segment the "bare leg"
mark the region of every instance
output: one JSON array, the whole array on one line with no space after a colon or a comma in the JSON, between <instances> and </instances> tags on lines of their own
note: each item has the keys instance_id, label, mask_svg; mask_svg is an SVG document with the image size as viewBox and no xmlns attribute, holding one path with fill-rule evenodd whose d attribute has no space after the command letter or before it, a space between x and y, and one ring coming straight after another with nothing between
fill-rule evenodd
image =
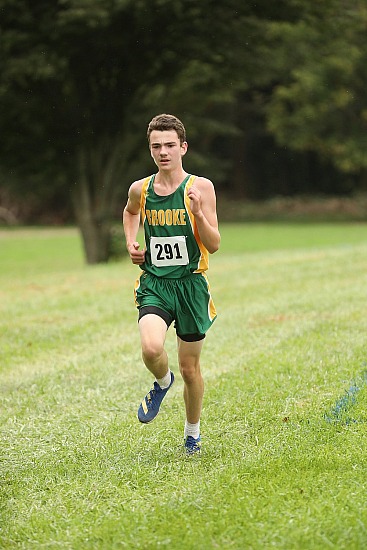
<instances>
[{"instance_id":1,"label":"bare leg","mask_svg":"<svg viewBox=\"0 0 367 550\"><path fill-rule=\"evenodd\" d=\"M167 330L167 326L164 320L156 314L147 314L140 319L139 324L140 336L141 340L142 356L144 362L149 371L157 378L162 378L168 373L168 358L164 346Z\"/></svg>"},{"instance_id":2,"label":"bare leg","mask_svg":"<svg viewBox=\"0 0 367 550\"><path fill-rule=\"evenodd\" d=\"M147 314L140 319L139 326L141 341L142 357L145 364L149 371L154 375L156 379L152 388L144 398L141 403L138 409L138 418L140 422L145 423L151 422L158 415L162 401L173 382L174 378L174 374L169 372L168 363L168 358L164 347L167 329L166 323L160 316L153 314ZM159 380L166 377L170 379L170 384L166 387L166 380ZM159 385L164 381L164 387Z\"/></svg>"},{"instance_id":3,"label":"bare leg","mask_svg":"<svg viewBox=\"0 0 367 550\"><path fill-rule=\"evenodd\" d=\"M188 422L194 424L200 421L204 391L204 383L200 369L200 356L204 340L196 342L186 342L178 338L178 351L179 367L184 383L184 399L186 411L186 417Z\"/></svg>"}]
</instances>

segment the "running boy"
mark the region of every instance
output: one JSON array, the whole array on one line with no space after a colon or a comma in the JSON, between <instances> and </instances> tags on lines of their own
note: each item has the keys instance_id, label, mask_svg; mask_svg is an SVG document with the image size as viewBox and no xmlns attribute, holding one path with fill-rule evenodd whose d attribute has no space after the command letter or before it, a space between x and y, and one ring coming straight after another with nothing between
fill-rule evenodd
<instances>
[{"instance_id":1,"label":"running boy","mask_svg":"<svg viewBox=\"0 0 367 550\"><path fill-rule=\"evenodd\" d=\"M144 398L138 410L138 420L146 424L157 416L163 399L174 381L174 376L169 367L167 354L164 347L167 330L173 321L177 336L179 370L184 382L184 397L186 416L184 431L184 443L187 454L199 453L201 448L200 420L204 390L204 384L200 368L200 357L205 335L217 316L206 274L209 254L216 252L220 244L216 207L216 196L212 182L206 178L190 175L183 169L182 160L188 149L185 128L179 119L172 115L162 114L153 118L148 126L147 135L151 155L158 169L156 174L136 181L130 186L127 203L123 212L123 222L127 248L132 262L140 267L142 271L135 284L135 301L139 311L138 320L143 361L155 378L153 387ZM141 249L136 237L141 222L144 229L145 247Z\"/></svg>"}]
</instances>

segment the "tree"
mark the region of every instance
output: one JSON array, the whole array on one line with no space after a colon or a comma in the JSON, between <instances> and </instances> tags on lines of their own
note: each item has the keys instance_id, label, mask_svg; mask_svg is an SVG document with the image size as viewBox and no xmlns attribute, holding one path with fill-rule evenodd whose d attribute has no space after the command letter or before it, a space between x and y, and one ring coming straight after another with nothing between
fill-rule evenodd
<instances>
[{"instance_id":1,"label":"tree","mask_svg":"<svg viewBox=\"0 0 367 550\"><path fill-rule=\"evenodd\" d=\"M77 223L82 235L88 264L108 260L111 221L132 178L137 174L137 165L143 160L139 154L145 139L142 132L151 116L167 108L175 107L179 116L183 108L182 93L176 93L188 75L197 95L191 93L193 114L202 100L217 102L216 91L229 73L233 37L231 27L238 2L229 0L224 5L213 0L196 0L38 0L33 3L23 0L0 0L2 41L0 88L1 131L7 138L0 150L1 165L24 177L34 185L45 182L68 187Z\"/></svg>"},{"instance_id":2,"label":"tree","mask_svg":"<svg viewBox=\"0 0 367 550\"><path fill-rule=\"evenodd\" d=\"M159 112L173 112L185 120L192 147L184 164L190 172L205 172L222 190L261 199L279 187L271 170L275 137L282 168L291 162L287 152L296 149L297 164L314 165L315 156L333 160L338 169L356 173L365 171L366 101L364 93L366 76L364 29L366 18L364 3L329 0L320 3L303 0L279 0L276 4L262 0L252 3L234 0L44 0L0 0L0 121L2 136L0 143L0 178L5 173L13 188L18 184L23 194L30 185L45 199L70 202L84 242L87 262L94 263L108 260L111 220L117 219L130 182L152 169L143 131L151 117ZM257 168L267 165L268 175ZM290 187L282 184L285 194Z\"/></svg>"},{"instance_id":3,"label":"tree","mask_svg":"<svg viewBox=\"0 0 367 550\"><path fill-rule=\"evenodd\" d=\"M295 22L278 22L269 24L267 38L273 52L272 59L274 70L274 85L266 106L268 127L280 144L301 151L315 151L321 156L332 161L338 169L347 173L364 174L367 168L367 101L365 92L367 84L367 44L366 39L367 9L364 2L341 2L337 0L327 0L321 3L310 3L294 0L291 4L298 6L301 18Z\"/></svg>"}]
</instances>

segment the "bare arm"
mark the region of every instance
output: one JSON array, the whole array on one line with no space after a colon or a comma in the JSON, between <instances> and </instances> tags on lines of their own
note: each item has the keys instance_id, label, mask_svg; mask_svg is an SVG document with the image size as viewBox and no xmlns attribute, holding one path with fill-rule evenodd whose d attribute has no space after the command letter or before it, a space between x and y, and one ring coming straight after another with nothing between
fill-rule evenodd
<instances>
[{"instance_id":1,"label":"bare arm","mask_svg":"<svg viewBox=\"0 0 367 550\"><path fill-rule=\"evenodd\" d=\"M140 246L137 240L137 236L140 224L140 197L143 179L135 182L130 186L127 203L123 211L122 220L126 240L126 244L132 263L139 265L145 261L145 249L139 250Z\"/></svg>"},{"instance_id":2,"label":"bare arm","mask_svg":"<svg viewBox=\"0 0 367 550\"><path fill-rule=\"evenodd\" d=\"M198 177L187 193L190 200L190 207L195 219L200 237L204 245L211 254L215 252L219 249L220 241L216 208L216 197L214 187L211 181L205 178Z\"/></svg>"}]
</instances>

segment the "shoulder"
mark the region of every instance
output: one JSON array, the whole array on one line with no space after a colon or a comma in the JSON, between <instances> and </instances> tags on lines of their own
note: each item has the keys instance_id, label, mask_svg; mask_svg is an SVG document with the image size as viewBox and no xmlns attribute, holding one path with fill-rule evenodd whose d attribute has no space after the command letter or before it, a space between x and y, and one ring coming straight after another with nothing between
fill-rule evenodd
<instances>
[{"instance_id":1,"label":"shoulder","mask_svg":"<svg viewBox=\"0 0 367 550\"><path fill-rule=\"evenodd\" d=\"M207 178L200 176L196 176L195 180L194 181L195 184L201 187L213 187L213 185L212 181Z\"/></svg>"},{"instance_id":2,"label":"shoulder","mask_svg":"<svg viewBox=\"0 0 367 550\"><path fill-rule=\"evenodd\" d=\"M149 176L135 181L130 185L129 192L129 198L132 199L140 197L143 186L146 181L150 179L151 176Z\"/></svg>"},{"instance_id":3,"label":"shoulder","mask_svg":"<svg viewBox=\"0 0 367 550\"><path fill-rule=\"evenodd\" d=\"M142 178L133 182L130 187L130 190L134 191L138 190L142 191L141 190L144 184L147 180L149 181L152 176L148 176L143 178Z\"/></svg>"},{"instance_id":4,"label":"shoulder","mask_svg":"<svg viewBox=\"0 0 367 550\"><path fill-rule=\"evenodd\" d=\"M141 201L141 196L144 182L149 181L150 177L146 177L135 181L129 186L127 202L125 209L128 212L132 214L136 214L139 212Z\"/></svg>"},{"instance_id":5,"label":"shoulder","mask_svg":"<svg viewBox=\"0 0 367 550\"><path fill-rule=\"evenodd\" d=\"M196 176L196 177L193 183L200 191L210 192L214 193L214 186L213 182L209 179L201 176Z\"/></svg>"}]
</instances>

